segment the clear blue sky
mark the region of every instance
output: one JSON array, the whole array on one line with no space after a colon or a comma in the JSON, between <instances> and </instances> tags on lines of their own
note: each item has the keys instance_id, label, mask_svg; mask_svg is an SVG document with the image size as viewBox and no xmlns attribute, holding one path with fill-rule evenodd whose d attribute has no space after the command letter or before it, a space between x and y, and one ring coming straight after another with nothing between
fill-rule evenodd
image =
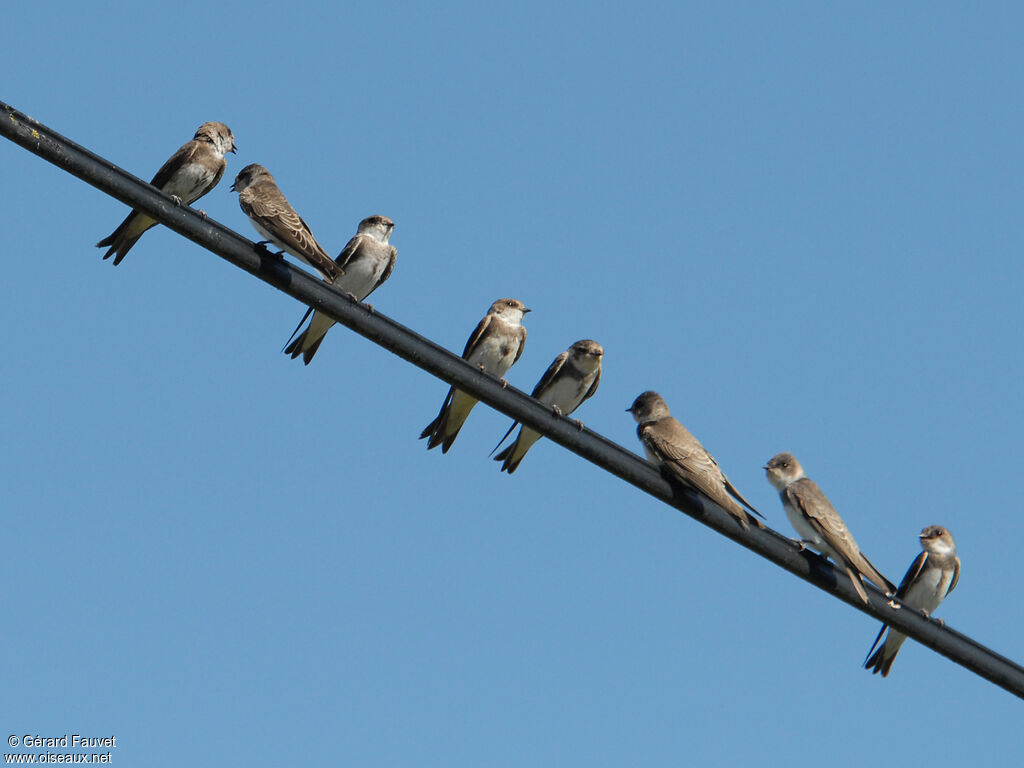
<instances>
[{"instance_id":1,"label":"clear blue sky","mask_svg":"<svg viewBox=\"0 0 1024 768\"><path fill-rule=\"evenodd\" d=\"M778 450L794 451L835 504L872 560L896 582L917 552L917 531L938 522L954 532L965 567L959 587L938 613L957 629L1021 662L1024 656L1017 522L1021 519L1022 136L1022 9L1016 4L519 3L502 11L475 3L317 3L129 3L106 12L68 2L7 8L2 99L145 179L206 120L226 121L239 142L223 182L198 205L212 217L256 239L228 186L245 163L264 163L332 256L370 213L395 219L396 272L372 299L377 309L458 352L493 299L511 295L532 307L526 353L507 378L528 391L554 356L578 338L595 338L606 347L604 382L578 414L592 429L638 449L627 406L640 391L656 388L777 530L792 533L760 466ZM569 765L897 764L940 756L951 764L1019 765L1021 702L916 643L907 643L886 681L860 668L878 624L545 440L510 478L487 455L509 420L478 406L447 456L415 439L439 408L447 386L343 328L333 330L308 369L279 353L303 307L163 227L146 234L117 269L92 245L120 223L126 207L7 141L0 142L7 260L0 294L3 346L2 532L1 734L117 735L114 765Z\"/></svg>"}]
</instances>

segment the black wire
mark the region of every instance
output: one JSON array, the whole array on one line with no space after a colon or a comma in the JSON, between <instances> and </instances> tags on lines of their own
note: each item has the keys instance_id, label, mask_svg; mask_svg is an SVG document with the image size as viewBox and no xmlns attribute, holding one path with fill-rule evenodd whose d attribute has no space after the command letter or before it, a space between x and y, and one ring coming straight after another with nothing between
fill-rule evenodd
<instances>
[{"instance_id":1,"label":"black wire","mask_svg":"<svg viewBox=\"0 0 1024 768\"><path fill-rule=\"evenodd\" d=\"M501 383L428 339L351 299L321 280L282 261L239 234L185 206L178 206L169 196L0 101L0 133L21 146L132 207L142 211L182 235L421 368L535 430L573 452L710 527L814 585L887 624L1012 693L1024 699L1024 668L956 631L911 609L894 609L877 589L866 584L870 602L863 604L846 576L818 555L799 548L793 541L769 529L742 529L730 515L712 506L706 512L695 498L667 482L651 464L621 446L588 429L579 430L575 422L552 413L551 409L511 386L503 388Z\"/></svg>"}]
</instances>

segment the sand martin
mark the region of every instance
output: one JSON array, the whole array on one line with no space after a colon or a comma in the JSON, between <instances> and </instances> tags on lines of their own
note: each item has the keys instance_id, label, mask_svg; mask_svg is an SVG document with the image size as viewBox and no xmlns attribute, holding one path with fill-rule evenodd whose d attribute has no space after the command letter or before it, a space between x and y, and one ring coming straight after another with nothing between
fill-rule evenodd
<instances>
[{"instance_id":1,"label":"sand martin","mask_svg":"<svg viewBox=\"0 0 1024 768\"><path fill-rule=\"evenodd\" d=\"M764 467L769 482L778 490L787 517L801 538L801 544L811 546L830 558L846 572L859 596L866 604L868 600L860 576L867 578L890 595L896 589L860 551L854 539L836 510L813 480L807 477L801 465L791 453L782 452L773 457Z\"/></svg>"},{"instance_id":2,"label":"sand martin","mask_svg":"<svg viewBox=\"0 0 1024 768\"><path fill-rule=\"evenodd\" d=\"M551 407L556 414L568 416L597 390L601 378L603 349L595 340L582 340L576 342L566 351L559 354L546 371L532 392L532 397ZM534 443L541 438L540 433L524 426L513 443L494 458L503 462L501 470L512 474ZM500 446L519 422L514 422L498 444ZM577 422L581 430L583 423Z\"/></svg>"},{"instance_id":3,"label":"sand martin","mask_svg":"<svg viewBox=\"0 0 1024 768\"><path fill-rule=\"evenodd\" d=\"M256 231L265 239L262 243L270 243L317 269L326 280L331 281L341 273L338 267L315 239L309 227L295 211L278 188L272 175L261 165L251 164L241 170L236 177L231 189L238 192L240 207L249 218Z\"/></svg>"},{"instance_id":4,"label":"sand martin","mask_svg":"<svg viewBox=\"0 0 1024 768\"><path fill-rule=\"evenodd\" d=\"M504 298L494 302L469 339L462 356L466 361L477 366L482 371L498 378L505 384L503 376L521 356L525 345L526 330L521 324L525 313L530 311L519 300ZM441 444L443 454L448 451L477 400L469 395L452 387L449 391L436 418L422 431L420 439L429 438L428 450Z\"/></svg>"},{"instance_id":5,"label":"sand martin","mask_svg":"<svg viewBox=\"0 0 1024 768\"><path fill-rule=\"evenodd\" d=\"M167 194L186 204L191 204L213 189L222 177L226 167L225 153L235 153L234 137L229 128L221 122L205 122L196 132L192 140L183 145L158 171L150 183ZM113 264L118 265L144 232L159 222L134 209L111 235L97 243L97 247L110 247L102 259L114 258Z\"/></svg>"},{"instance_id":6,"label":"sand martin","mask_svg":"<svg viewBox=\"0 0 1024 768\"><path fill-rule=\"evenodd\" d=\"M762 516L742 496L728 480L715 460L682 424L670 415L669 407L657 392L647 391L639 395L628 410L638 423L637 435L643 445L647 458L667 472L669 477L689 489L697 492L730 514L746 529L751 521L762 528L761 523L747 513L743 505L755 515Z\"/></svg>"},{"instance_id":7,"label":"sand martin","mask_svg":"<svg viewBox=\"0 0 1024 768\"><path fill-rule=\"evenodd\" d=\"M942 526L934 525L923 529L919 535L922 551L912 563L898 588L895 598L904 606L916 609L929 616L955 587L959 579L961 563L956 554L955 542L949 531ZM883 644L878 646L887 625L883 624L870 650L864 666L874 673L881 672L883 677L887 676L898 651L906 639L905 635L891 627Z\"/></svg>"},{"instance_id":8,"label":"sand martin","mask_svg":"<svg viewBox=\"0 0 1024 768\"><path fill-rule=\"evenodd\" d=\"M394 222L386 216L374 215L360 221L357 233L334 261L344 273L332 283L343 290L355 301L362 301L389 278L395 266L397 250L388 242L394 228ZM313 310L308 308L292 335L283 351L294 359L301 355L306 365L310 363L328 331L336 322L317 310L308 327L300 335L294 337Z\"/></svg>"}]
</instances>

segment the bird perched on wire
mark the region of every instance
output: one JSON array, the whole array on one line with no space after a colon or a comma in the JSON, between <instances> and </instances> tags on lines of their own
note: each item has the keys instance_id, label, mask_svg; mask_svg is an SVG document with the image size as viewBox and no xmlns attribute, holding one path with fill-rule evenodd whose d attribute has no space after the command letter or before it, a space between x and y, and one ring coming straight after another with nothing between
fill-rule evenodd
<instances>
[{"instance_id":1,"label":"bird perched on wire","mask_svg":"<svg viewBox=\"0 0 1024 768\"><path fill-rule=\"evenodd\" d=\"M924 527L919 536L922 552L915 558L896 591L895 599L904 606L916 609L929 616L956 586L960 575L961 562L957 555L954 539L948 529L938 525ZM883 624L869 652L864 667L875 673L881 673L884 678L888 675L895 658L907 636L890 627L884 643L878 645L888 625Z\"/></svg>"},{"instance_id":2,"label":"bird perched on wire","mask_svg":"<svg viewBox=\"0 0 1024 768\"><path fill-rule=\"evenodd\" d=\"M159 169L150 183L172 197L179 203L191 204L213 189L223 176L226 166L225 153L236 151L232 132L225 124L218 122L206 122L200 126L191 140L178 149ZM114 255L113 265L118 265L142 235L158 223L146 214L133 209L122 223L106 238L97 243L97 247L110 247L102 259L107 259Z\"/></svg>"},{"instance_id":3,"label":"bird perched on wire","mask_svg":"<svg viewBox=\"0 0 1024 768\"><path fill-rule=\"evenodd\" d=\"M508 297L494 302L486 315L479 323L467 342L462 357L482 371L501 379L503 386L508 385L502 377L521 356L524 348L527 333L522 324L523 316L529 311L522 302ZM420 439L428 439L428 450L441 445L443 454L448 451L477 400L461 390L451 387L436 418L421 432Z\"/></svg>"},{"instance_id":4,"label":"bird perched on wire","mask_svg":"<svg viewBox=\"0 0 1024 768\"><path fill-rule=\"evenodd\" d=\"M768 481L778 490L788 519L801 538L801 544L813 547L845 570L854 588L864 603L869 601L861 581L862 576L873 582L876 586L891 595L896 587L884 577L860 551L859 547L836 510L814 481L807 477L802 466L791 453L783 452L771 458L764 467Z\"/></svg>"},{"instance_id":5,"label":"bird perched on wire","mask_svg":"<svg viewBox=\"0 0 1024 768\"><path fill-rule=\"evenodd\" d=\"M530 395L551 408L558 415L569 415L596 392L601 378L603 349L595 340L582 340L576 342L567 350L559 354L546 371ZM514 442L495 457L495 461L503 461L501 471L513 473L534 443L541 438L541 434L523 425ZM494 450L509 436L519 422L515 421L511 426ZM577 421L581 430L583 424Z\"/></svg>"},{"instance_id":6,"label":"bird perched on wire","mask_svg":"<svg viewBox=\"0 0 1024 768\"><path fill-rule=\"evenodd\" d=\"M686 428L672 416L664 399L657 392L647 391L638 396L627 411L631 413L638 424L637 433L649 460L660 467L669 478L700 494L701 500L707 499L734 517L745 530L751 521L760 528L764 526L750 514L763 517L735 488L721 470L715 460Z\"/></svg>"},{"instance_id":7,"label":"bird perched on wire","mask_svg":"<svg viewBox=\"0 0 1024 768\"><path fill-rule=\"evenodd\" d=\"M271 243L282 250L278 255L286 252L315 268L327 281L332 281L342 273L340 269L316 240L307 224L296 212L281 192L269 170L258 164L250 164L241 170L236 177L231 189L239 193L239 205L258 233L266 239L259 244Z\"/></svg>"},{"instance_id":8,"label":"bird perched on wire","mask_svg":"<svg viewBox=\"0 0 1024 768\"><path fill-rule=\"evenodd\" d=\"M363 219L358 226L357 234L350 240L335 261L343 274L334 281L334 285L347 293L354 301L361 302L389 278L396 264L397 250L388 242L394 228L394 222L386 216L376 215ZM283 351L294 359L302 355L305 366L310 363L329 329L334 325L335 321L319 311L308 308ZM308 327L296 337L297 333L312 312L313 316Z\"/></svg>"}]
</instances>

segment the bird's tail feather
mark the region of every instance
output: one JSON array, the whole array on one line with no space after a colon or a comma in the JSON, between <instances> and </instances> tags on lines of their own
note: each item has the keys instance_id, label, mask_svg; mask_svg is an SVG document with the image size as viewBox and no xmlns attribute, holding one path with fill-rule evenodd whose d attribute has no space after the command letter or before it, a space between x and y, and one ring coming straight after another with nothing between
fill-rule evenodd
<instances>
[{"instance_id":1,"label":"bird's tail feather","mask_svg":"<svg viewBox=\"0 0 1024 768\"><path fill-rule=\"evenodd\" d=\"M325 338L325 334L321 336L303 352L304 365L309 365L315 354Z\"/></svg>"},{"instance_id":2,"label":"bird's tail feather","mask_svg":"<svg viewBox=\"0 0 1024 768\"><path fill-rule=\"evenodd\" d=\"M847 564L843 566L854 588L864 603L868 604L868 597L859 575L850 565Z\"/></svg>"},{"instance_id":3,"label":"bird's tail feather","mask_svg":"<svg viewBox=\"0 0 1024 768\"><path fill-rule=\"evenodd\" d=\"M103 257L104 261L114 255L113 265L118 265L133 246L146 231L156 225L156 221L143 214L132 211L113 233L97 243L96 247L110 247Z\"/></svg>"},{"instance_id":4,"label":"bird's tail feather","mask_svg":"<svg viewBox=\"0 0 1024 768\"><path fill-rule=\"evenodd\" d=\"M427 447L429 451L442 443L444 430L447 423L448 413L454 392L454 387L451 387L448 393L437 416L434 420L427 425L420 434L419 439L425 439L429 438ZM446 452L446 447L442 452Z\"/></svg>"},{"instance_id":5,"label":"bird's tail feather","mask_svg":"<svg viewBox=\"0 0 1024 768\"><path fill-rule=\"evenodd\" d=\"M298 355L293 353L295 349L301 348L301 341L295 338L302 326L313 311L312 307L307 307L307 310L290 336L283 350L284 354L290 354L293 359ZM298 342L298 347L295 346Z\"/></svg>"},{"instance_id":6,"label":"bird's tail feather","mask_svg":"<svg viewBox=\"0 0 1024 768\"><path fill-rule=\"evenodd\" d=\"M863 574L889 595L895 594L897 590L896 586L886 579L867 557L860 553L860 556L866 568L860 568Z\"/></svg>"},{"instance_id":7,"label":"bird's tail feather","mask_svg":"<svg viewBox=\"0 0 1024 768\"><path fill-rule=\"evenodd\" d=\"M887 677L889 673L905 637L900 636L894 647L889 646L893 637L890 633L890 637L878 647L865 663L865 668L871 670L873 674L881 673L882 677Z\"/></svg>"},{"instance_id":8,"label":"bird's tail feather","mask_svg":"<svg viewBox=\"0 0 1024 768\"><path fill-rule=\"evenodd\" d=\"M873 655L875 650L883 636L884 633L887 628L887 624L882 624L878 633L870 648L864 664L865 668L869 668L874 662L873 660L877 654Z\"/></svg>"},{"instance_id":9,"label":"bird's tail feather","mask_svg":"<svg viewBox=\"0 0 1024 768\"><path fill-rule=\"evenodd\" d=\"M517 455L517 450L519 446L518 439L494 457L494 460L503 462L500 470L511 474L515 472L522 460L526 454L526 450Z\"/></svg>"},{"instance_id":10,"label":"bird's tail feather","mask_svg":"<svg viewBox=\"0 0 1024 768\"><path fill-rule=\"evenodd\" d=\"M297 358L302 352L302 345L305 339L305 331L295 338L284 348L283 352L288 355L293 359Z\"/></svg>"},{"instance_id":11,"label":"bird's tail feather","mask_svg":"<svg viewBox=\"0 0 1024 768\"><path fill-rule=\"evenodd\" d=\"M489 455L493 455L512 432L518 424L518 421L514 421L507 431L499 441ZM500 456L495 458L495 460L501 460ZM507 453L507 450L503 452L503 455Z\"/></svg>"}]
</instances>

